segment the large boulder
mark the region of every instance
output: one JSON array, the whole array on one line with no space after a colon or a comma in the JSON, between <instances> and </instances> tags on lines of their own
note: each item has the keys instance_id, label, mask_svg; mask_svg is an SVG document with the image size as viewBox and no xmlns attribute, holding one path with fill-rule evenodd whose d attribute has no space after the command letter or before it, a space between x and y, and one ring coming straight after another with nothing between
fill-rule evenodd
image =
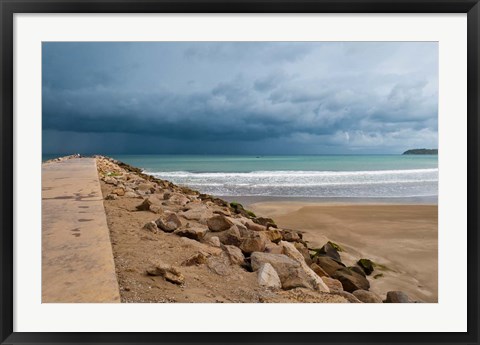
<instances>
[{"instance_id":1,"label":"large boulder","mask_svg":"<svg viewBox=\"0 0 480 345\"><path fill-rule=\"evenodd\" d=\"M232 221L228 218L223 215L215 215L207 220L207 224L210 231L215 232L219 232L224 231L230 228L234 225Z\"/></svg>"},{"instance_id":2,"label":"large boulder","mask_svg":"<svg viewBox=\"0 0 480 345\"><path fill-rule=\"evenodd\" d=\"M387 294L386 298L385 303L411 303L411 301L406 293L405 293L401 291L388 291Z\"/></svg>"},{"instance_id":3,"label":"large boulder","mask_svg":"<svg viewBox=\"0 0 480 345\"><path fill-rule=\"evenodd\" d=\"M169 203L181 206L187 205L186 204L191 201L190 200L188 197L180 193L172 193L172 194L168 199L168 201Z\"/></svg>"},{"instance_id":4,"label":"large boulder","mask_svg":"<svg viewBox=\"0 0 480 345\"><path fill-rule=\"evenodd\" d=\"M279 289L282 287L280 279L277 273L273 267L270 263L264 263L260 268L257 273L257 278L259 285L273 289Z\"/></svg>"},{"instance_id":5,"label":"large boulder","mask_svg":"<svg viewBox=\"0 0 480 345\"><path fill-rule=\"evenodd\" d=\"M329 276L318 264L314 263L313 262L310 266L310 267L318 276L323 277L327 277Z\"/></svg>"},{"instance_id":6,"label":"large boulder","mask_svg":"<svg viewBox=\"0 0 480 345\"><path fill-rule=\"evenodd\" d=\"M266 227L262 225L255 223L251 220L248 220L244 223L247 228L254 231L266 231Z\"/></svg>"},{"instance_id":7,"label":"large boulder","mask_svg":"<svg viewBox=\"0 0 480 345\"><path fill-rule=\"evenodd\" d=\"M212 236L206 239L206 243L210 244L212 246L217 247L221 247L221 243L218 237L216 236Z\"/></svg>"},{"instance_id":8,"label":"large boulder","mask_svg":"<svg viewBox=\"0 0 480 345\"><path fill-rule=\"evenodd\" d=\"M153 193L155 190L155 185L151 183L140 183L135 189L145 194L146 193Z\"/></svg>"},{"instance_id":9,"label":"large boulder","mask_svg":"<svg viewBox=\"0 0 480 345\"><path fill-rule=\"evenodd\" d=\"M361 301L361 302L366 303L383 303L383 301L381 297L375 293L370 291L362 290L356 290L351 293Z\"/></svg>"},{"instance_id":10,"label":"large boulder","mask_svg":"<svg viewBox=\"0 0 480 345\"><path fill-rule=\"evenodd\" d=\"M169 213L159 218L155 221L156 225L162 230L166 232L172 232L182 226L182 223L179 218L175 213Z\"/></svg>"},{"instance_id":11,"label":"large boulder","mask_svg":"<svg viewBox=\"0 0 480 345\"><path fill-rule=\"evenodd\" d=\"M238 246L242 243L243 238L238 227L235 225L233 226L227 230L220 232L214 233L216 237L218 237L220 242L223 244L227 245L231 245Z\"/></svg>"},{"instance_id":12,"label":"large boulder","mask_svg":"<svg viewBox=\"0 0 480 345\"><path fill-rule=\"evenodd\" d=\"M224 276L229 275L231 272L230 260L227 254L226 253L222 253L222 255L215 256L213 255L208 258L207 263L208 266L211 271L219 275Z\"/></svg>"},{"instance_id":13,"label":"large boulder","mask_svg":"<svg viewBox=\"0 0 480 345\"><path fill-rule=\"evenodd\" d=\"M298 262L282 254L272 254L268 253L254 252L251 256L251 267L253 271L259 270L265 262L271 264L277 273L281 281L283 289L291 289L299 287L305 287L303 288L313 289L313 287L304 273Z\"/></svg>"},{"instance_id":14,"label":"large boulder","mask_svg":"<svg viewBox=\"0 0 480 345\"><path fill-rule=\"evenodd\" d=\"M333 259L327 256L317 256L319 257L315 257L314 262L324 270L329 276L333 276L334 273L338 270L345 267L341 262L336 261Z\"/></svg>"},{"instance_id":15,"label":"large boulder","mask_svg":"<svg viewBox=\"0 0 480 345\"><path fill-rule=\"evenodd\" d=\"M349 267L351 270L363 276L364 277L366 277L366 275L363 269L360 267L356 265L354 266Z\"/></svg>"},{"instance_id":16,"label":"large boulder","mask_svg":"<svg viewBox=\"0 0 480 345\"><path fill-rule=\"evenodd\" d=\"M263 232L266 236L271 242L276 243L280 242L282 240L282 236L280 232L276 229L271 229L264 232Z\"/></svg>"},{"instance_id":17,"label":"large boulder","mask_svg":"<svg viewBox=\"0 0 480 345\"><path fill-rule=\"evenodd\" d=\"M272 218L258 217L253 219L252 220L256 223L262 225L268 228L273 227L273 228L277 228L277 226Z\"/></svg>"},{"instance_id":18,"label":"large boulder","mask_svg":"<svg viewBox=\"0 0 480 345\"><path fill-rule=\"evenodd\" d=\"M245 218L229 218L229 220L233 222L233 223L239 230L243 231L247 231L247 228L244 223L248 220Z\"/></svg>"},{"instance_id":19,"label":"large boulder","mask_svg":"<svg viewBox=\"0 0 480 345\"><path fill-rule=\"evenodd\" d=\"M246 210L245 210L243 206L240 204L236 202L233 202L229 204L233 211L237 214L239 214L243 216L248 218L256 216L250 211Z\"/></svg>"},{"instance_id":20,"label":"large boulder","mask_svg":"<svg viewBox=\"0 0 480 345\"><path fill-rule=\"evenodd\" d=\"M282 230L281 233L282 233L282 237L284 241L293 242L297 242L302 240L301 235L297 232L290 230Z\"/></svg>"},{"instance_id":21,"label":"large boulder","mask_svg":"<svg viewBox=\"0 0 480 345\"><path fill-rule=\"evenodd\" d=\"M182 237L185 237L199 241L204 237L208 230L208 229L197 226L199 227L187 228L183 228L175 230L175 234Z\"/></svg>"},{"instance_id":22,"label":"large boulder","mask_svg":"<svg viewBox=\"0 0 480 345\"><path fill-rule=\"evenodd\" d=\"M255 252L263 252L267 243L267 240L262 236L254 236L256 237L252 237L244 238L239 247L242 251L243 252L249 254Z\"/></svg>"},{"instance_id":23,"label":"large boulder","mask_svg":"<svg viewBox=\"0 0 480 345\"><path fill-rule=\"evenodd\" d=\"M318 255L326 256L330 257L335 260L340 261L341 261L341 258L339 253L335 246L329 240L323 247L318 250Z\"/></svg>"},{"instance_id":24,"label":"large boulder","mask_svg":"<svg viewBox=\"0 0 480 345\"><path fill-rule=\"evenodd\" d=\"M152 195L143 200L143 201L140 205L136 206L136 209L140 211L150 211L154 213L162 213L162 209L161 205L162 201L156 196Z\"/></svg>"},{"instance_id":25,"label":"large boulder","mask_svg":"<svg viewBox=\"0 0 480 345\"><path fill-rule=\"evenodd\" d=\"M331 293L332 292L337 292L344 291L343 288L342 284L339 280L324 276L321 278L325 284L329 287Z\"/></svg>"},{"instance_id":26,"label":"large boulder","mask_svg":"<svg viewBox=\"0 0 480 345\"><path fill-rule=\"evenodd\" d=\"M359 259L357 263L359 267L361 267L363 271L364 271L366 275L370 275L374 270L374 265L372 261L368 259Z\"/></svg>"},{"instance_id":27,"label":"large boulder","mask_svg":"<svg viewBox=\"0 0 480 345\"><path fill-rule=\"evenodd\" d=\"M207 223L207 219L208 219L213 216L213 214L205 205L201 204L193 204L188 206L190 207L182 213L178 214L188 220L197 221L201 223L206 225Z\"/></svg>"},{"instance_id":28,"label":"large boulder","mask_svg":"<svg viewBox=\"0 0 480 345\"><path fill-rule=\"evenodd\" d=\"M299 242L295 242L293 243L296 249L302 254L304 258L306 263L310 266L312 264L312 260L308 249L303 243Z\"/></svg>"},{"instance_id":29,"label":"large boulder","mask_svg":"<svg viewBox=\"0 0 480 345\"><path fill-rule=\"evenodd\" d=\"M281 241L279 245L283 247L283 254L284 254L291 258L299 263L304 273L307 277L314 290L325 292L329 292L329 288L323 281L308 265L305 261L303 256L291 242Z\"/></svg>"},{"instance_id":30,"label":"large boulder","mask_svg":"<svg viewBox=\"0 0 480 345\"><path fill-rule=\"evenodd\" d=\"M265 247L264 252L269 253L278 254L282 254L283 250L283 248L279 245L275 243L267 243L267 245Z\"/></svg>"},{"instance_id":31,"label":"large boulder","mask_svg":"<svg viewBox=\"0 0 480 345\"><path fill-rule=\"evenodd\" d=\"M238 247L230 245L221 245L222 248L229 258L231 263L235 265L245 266L245 258L242 252Z\"/></svg>"},{"instance_id":32,"label":"large boulder","mask_svg":"<svg viewBox=\"0 0 480 345\"><path fill-rule=\"evenodd\" d=\"M103 177L105 178L103 179L106 184L116 185L115 186L118 184L117 178L116 180L115 178L110 176L105 176L107 177Z\"/></svg>"},{"instance_id":33,"label":"large boulder","mask_svg":"<svg viewBox=\"0 0 480 345\"><path fill-rule=\"evenodd\" d=\"M366 278L360 274L354 271L350 268L345 267L337 270L331 277L337 279L341 282L343 287L345 291L350 292L361 289L366 290L370 289L370 284Z\"/></svg>"}]
</instances>

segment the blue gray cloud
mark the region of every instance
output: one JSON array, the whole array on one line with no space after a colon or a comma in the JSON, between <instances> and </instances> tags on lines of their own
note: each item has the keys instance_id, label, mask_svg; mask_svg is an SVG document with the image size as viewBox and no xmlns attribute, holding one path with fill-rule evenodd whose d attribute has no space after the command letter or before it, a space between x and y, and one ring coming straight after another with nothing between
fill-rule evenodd
<instances>
[{"instance_id":1,"label":"blue gray cloud","mask_svg":"<svg viewBox=\"0 0 480 345\"><path fill-rule=\"evenodd\" d=\"M209 153L233 154L396 153L412 147L437 147L438 134L438 45L434 42L182 42L134 43L74 43L48 42L42 46L43 152L48 153L78 152L91 153Z\"/></svg>"}]
</instances>

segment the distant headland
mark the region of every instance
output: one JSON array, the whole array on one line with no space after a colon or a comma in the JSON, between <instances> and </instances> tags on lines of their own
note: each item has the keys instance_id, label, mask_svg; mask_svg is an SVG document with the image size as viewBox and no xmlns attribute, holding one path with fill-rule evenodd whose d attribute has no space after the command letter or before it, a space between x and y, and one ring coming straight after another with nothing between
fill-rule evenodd
<instances>
[{"instance_id":1,"label":"distant headland","mask_svg":"<svg viewBox=\"0 0 480 345\"><path fill-rule=\"evenodd\" d=\"M438 149L427 149L423 148L421 149L411 149L404 152L403 155L438 155Z\"/></svg>"}]
</instances>

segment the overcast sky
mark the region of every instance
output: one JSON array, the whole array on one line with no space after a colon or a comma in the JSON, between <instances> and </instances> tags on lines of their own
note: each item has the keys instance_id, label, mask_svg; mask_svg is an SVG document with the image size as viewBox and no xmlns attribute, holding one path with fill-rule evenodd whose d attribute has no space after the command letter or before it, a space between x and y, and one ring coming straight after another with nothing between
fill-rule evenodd
<instances>
[{"instance_id":1,"label":"overcast sky","mask_svg":"<svg viewBox=\"0 0 480 345\"><path fill-rule=\"evenodd\" d=\"M161 42L157 43L43 43L43 153L187 153L210 154L279 154L398 153L411 148L437 148L438 104L438 44L431 42L394 42L390 43L350 42Z\"/></svg>"}]
</instances>

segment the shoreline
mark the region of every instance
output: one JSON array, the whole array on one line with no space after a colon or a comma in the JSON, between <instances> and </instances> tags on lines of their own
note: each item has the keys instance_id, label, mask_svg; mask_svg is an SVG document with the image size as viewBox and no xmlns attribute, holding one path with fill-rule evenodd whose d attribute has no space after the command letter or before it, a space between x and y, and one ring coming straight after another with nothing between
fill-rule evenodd
<instances>
[{"instance_id":1,"label":"shoreline","mask_svg":"<svg viewBox=\"0 0 480 345\"><path fill-rule=\"evenodd\" d=\"M231 202L238 202L245 206L247 206L258 203L274 202L277 203L297 203L333 205L380 205L384 204L389 205L438 205L438 196L412 197L387 197L383 198L377 197L366 198L362 197L294 197L272 196L227 196L219 195L215 197Z\"/></svg>"}]
</instances>

